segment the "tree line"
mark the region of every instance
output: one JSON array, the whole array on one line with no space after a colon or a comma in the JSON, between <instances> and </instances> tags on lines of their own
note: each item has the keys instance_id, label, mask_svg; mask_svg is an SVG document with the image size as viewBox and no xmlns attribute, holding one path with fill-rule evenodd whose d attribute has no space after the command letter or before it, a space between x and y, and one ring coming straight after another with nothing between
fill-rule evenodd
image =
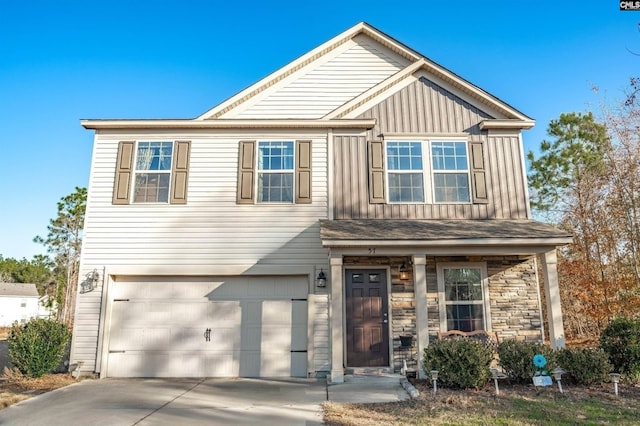
<instances>
[{"instance_id":1,"label":"tree line","mask_svg":"<svg viewBox=\"0 0 640 426\"><path fill-rule=\"evenodd\" d=\"M618 317L637 317L640 304L640 104L636 101L640 80L631 79L626 98L616 104L603 105L597 116L592 112L562 114L548 125L548 137L540 145L539 154L528 152L531 199L533 210L542 220L555 224L573 235L573 243L560 250L558 269L563 311L567 338L596 338L609 322Z\"/></svg>"}]
</instances>

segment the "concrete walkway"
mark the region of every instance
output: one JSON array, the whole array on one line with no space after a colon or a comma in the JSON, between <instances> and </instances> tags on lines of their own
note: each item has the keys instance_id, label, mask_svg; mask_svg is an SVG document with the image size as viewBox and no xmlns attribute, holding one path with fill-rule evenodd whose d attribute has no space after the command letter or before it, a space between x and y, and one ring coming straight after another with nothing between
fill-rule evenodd
<instances>
[{"instance_id":1,"label":"concrete walkway","mask_svg":"<svg viewBox=\"0 0 640 426\"><path fill-rule=\"evenodd\" d=\"M128 425L247 425L266 424L289 425L322 425L321 404L328 400L338 402L376 402L395 401L408 398L399 383L399 376L346 376L345 384L327 385L324 379L116 379L88 380L38 396L0 411L0 425L17 425L21 426L38 425Z\"/></svg>"}]
</instances>

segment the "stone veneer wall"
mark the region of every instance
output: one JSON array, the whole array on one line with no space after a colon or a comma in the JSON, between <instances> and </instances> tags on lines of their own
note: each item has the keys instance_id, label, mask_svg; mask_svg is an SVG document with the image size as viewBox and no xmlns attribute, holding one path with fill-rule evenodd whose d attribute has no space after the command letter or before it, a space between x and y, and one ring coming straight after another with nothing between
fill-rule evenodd
<instances>
[{"instance_id":1,"label":"stone veneer wall","mask_svg":"<svg viewBox=\"0 0 640 426\"><path fill-rule=\"evenodd\" d=\"M499 340L512 339L538 342L542 341L542 328L535 257L527 256L467 256L445 257L426 256L427 298L429 341L436 339L440 324L439 318L437 275L436 268L437 262L486 262L488 271L492 330L497 333ZM416 337L416 306L411 261L411 257L386 257L348 256L343 259L343 266L390 267L391 276L390 313L391 332L393 341L393 365L394 371L399 372L406 360L409 367L417 368ZM405 261L410 273L408 280L400 280L398 268ZM412 345L408 348L401 347L400 336L413 336Z\"/></svg>"},{"instance_id":2,"label":"stone veneer wall","mask_svg":"<svg viewBox=\"0 0 640 426\"><path fill-rule=\"evenodd\" d=\"M499 341L507 339L536 342L542 342L542 328L539 291L535 259L531 256L475 256L471 257L427 257L427 295L429 340L436 339L439 326L438 289L437 285L436 266L437 262L486 262L488 274L492 330L497 333Z\"/></svg>"},{"instance_id":3,"label":"stone veneer wall","mask_svg":"<svg viewBox=\"0 0 640 426\"><path fill-rule=\"evenodd\" d=\"M360 257L352 256L343 258L343 266L390 267L391 282L390 307L390 321L393 344L393 360L392 364L394 371L399 372L403 365L403 360L407 361L408 366L416 367L416 309L413 277L410 257ZM400 280L398 269L403 262L407 265L409 272L409 280ZM400 336L413 336L411 347L401 348Z\"/></svg>"}]
</instances>

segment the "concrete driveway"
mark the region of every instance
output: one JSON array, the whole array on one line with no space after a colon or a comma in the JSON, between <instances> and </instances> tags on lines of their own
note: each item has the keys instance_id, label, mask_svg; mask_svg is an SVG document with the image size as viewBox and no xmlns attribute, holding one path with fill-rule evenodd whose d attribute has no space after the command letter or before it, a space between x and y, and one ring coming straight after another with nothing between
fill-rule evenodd
<instances>
[{"instance_id":1,"label":"concrete driveway","mask_svg":"<svg viewBox=\"0 0 640 426\"><path fill-rule=\"evenodd\" d=\"M321 404L327 400L327 388L325 380L311 379L287 379L116 379L88 380L33 398L0 411L0 425L97 425L240 425L272 424L283 425L322 425Z\"/></svg>"}]
</instances>

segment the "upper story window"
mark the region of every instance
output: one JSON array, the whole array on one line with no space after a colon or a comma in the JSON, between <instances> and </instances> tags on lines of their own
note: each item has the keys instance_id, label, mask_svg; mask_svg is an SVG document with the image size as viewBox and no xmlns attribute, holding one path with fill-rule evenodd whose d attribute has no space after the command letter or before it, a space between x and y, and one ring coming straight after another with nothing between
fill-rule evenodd
<instances>
[{"instance_id":1,"label":"upper story window","mask_svg":"<svg viewBox=\"0 0 640 426\"><path fill-rule=\"evenodd\" d=\"M433 167L433 176L434 202L470 202L469 177L469 169L467 155L467 144L464 142L431 142L431 152Z\"/></svg>"},{"instance_id":2,"label":"upper story window","mask_svg":"<svg viewBox=\"0 0 640 426\"><path fill-rule=\"evenodd\" d=\"M258 155L257 168L258 172L257 183L258 187L257 192L257 202L293 202L294 186L294 141L259 141L258 146Z\"/></svg>"},{"instance_id":3,"label":"upper story window","mask_svg":"<svg viewBox=\"0 0 640 426\"><path fill-rule=\"evenodd\" d=\"M123 205L133 203L156 203L187 204L187 195L190 153L191 141L120 141L118 147L115 178L112 204Z\"/></svg>"},{"instance_id":4,"label":"upper story window","mask_svg":"<svg viewBox=\"0 0 640 426\"><path fill-rule=\"evenodd\" d=\"M284 203L307 204L312 203L312 140L263 140L259 141L251 140L239 141L238 159L237 204L271 203Z\"/></svg>"},{"instance_id":5,"label":"upper story window","mask_svg":"<svg viewBox=\"0 0 640 426\"><path fill-rule=\"evenodd\" d=\"M172 166L173 142L138 142L136 154L136 160L133 202L136 203L153 202L158 203L167 203L169 200L169 194Z\"/></svg>"},{"instance_id":6,"label":"upper story window","mask_svg":"<svg viewBox=\"0 0 640 426\"><path fill-rule=\"evenodd\" d=\"M389 202L424 202L424 188L422 146L421 142L388 142L387 147L389 198Z\"/></svg>"},{"instance_id":7,"label":"upper story window","mask_svg":"<svg viewBox=\"0 0 640 426\"><path fill-rule=\"evenodd\" d=\"M469 203L471 198L470 189L470 174L467 150L467 143L462 141L388 141L386 145L386 158L388 189L388 202L393 203L422 203L426 201L438 203Z\"/></svg>"},{"instance_id":8,"label":"upper story window","mask_svg":"<svg viewBox=\"0 0 640 426\"><path fill-rule=\"evenodd\" d=\"M437 272L438 279L441 331L458 330L468 332L478 330L490 330L490 317L488 303L489 298L487 289L484 283L486 275L486 264L472 263L467 264L447 264L439 265Z\"/></svg>"}]
</instances>

